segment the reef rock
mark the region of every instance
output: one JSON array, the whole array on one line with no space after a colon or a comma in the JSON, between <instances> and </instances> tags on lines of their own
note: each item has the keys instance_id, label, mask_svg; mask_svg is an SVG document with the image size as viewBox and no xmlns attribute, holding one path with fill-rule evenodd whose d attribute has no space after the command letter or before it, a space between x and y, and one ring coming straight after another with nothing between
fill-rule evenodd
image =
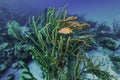
<instances>
[{"instance_id":1,"label":"reef rock","mask_svg":"<svg viewBox=\"0 0 120 80\"><path fill-rule=\"evenodd\" d=\"M80 79L81 80L98 80L99 79L96 75L89 73L87 73L83 75Z\"/></svg>"},{"instance_id":2,"label":"reef rock","mask_svg":"<svg viewBox=\"0 0 120 80\"><path fill-rule=\"evenodd\" d=\"M5 71L7 67L3 64L0 64L0 74L1 74Z\"/></svg>"},{"instance_id":3,"label":"reef rock","mask_svg":"<svg viewBox=\"0 0 120 80\"><path fill-rule=\"evenodd\" d=\"M98 62L103 60L104 64L104 65L99 68L103 71L107 71L111 76L112 78L112 76L115 77L110 80L120 80L120 74L118 73L114 70L115 66L113 62L110 57L110 55L111 55L115 52L108 49L105 49L101 47L100 47L96 50L91 51L87 54L93 55L95 60L95 58L96 58L100 59L96 61L96 63L100 63ZM97 79L96 78L96 80L97 80Z\"/></svg>"},{"instance_id":4,"label":"reef rock","mask_svg":"<svg viewBox=\"0 0 120 80\"><path fill-rule=\"evenodd\" d=\"M98 43L103 47L111 50L117 50L120 44L120 42L118 42L118 41L111 38L103 37L102 37L98 39Z\"/></svg>"},{"instance_id":5,"label":"reef rock","mask_svg":"<svg viewBox=\"0 0 120 80\"><path fill-rule=\"evenodd\" d=\"M13 74L9 74L7 78L7 80L14 80L14 75Z\"/></svg>"}]
</instances>

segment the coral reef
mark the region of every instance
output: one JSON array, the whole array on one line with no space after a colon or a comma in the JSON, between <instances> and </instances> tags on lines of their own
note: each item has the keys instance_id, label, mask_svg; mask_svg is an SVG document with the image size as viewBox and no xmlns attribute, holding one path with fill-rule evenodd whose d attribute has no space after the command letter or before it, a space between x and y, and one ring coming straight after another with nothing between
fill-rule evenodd
<instances>
[{"instance_id":1,"label":"coral reef","mask_svg":"<svg viewBox=\"0 0 120 80\"><path fill-rule=\"evenodd\" d=\"M95 42L95 43L97 46L101 46L105 48L107 48L114 51L114 50L118 50L119 48L120 43L119 45L119 40L120 38L118 37L119 27L118 22L114 22L112 27L109 26L103 23L99 25L98 26L98 27L93 30L92 34L94 35L93 38ZM113 31L112 29L113 27Z\"/></svg>"},{"instance_id":2,"label":"coral reef","mask_svg":"<svg viewBox=\"0 0 120 80\"><path fill-rule=\"evenodd\" d=\"M120 38L120 26L119 21L115 20L114 19L113 26L113 33L116 37Z\"/></svg>"},{"instance_id":3,"label":"coral reef","mask_svg":"<svg viewBox=\"0 0 120 80\"><path fill-rule=\"evenodd\" d=\"M120 73L119 66L120 68L120 59L119 55L114 55L115 51L119 51L120 49L120 27L119 22L115 20L113 23L112 28L104 23L98 24L96 22L89 20L85 20L84 15L82 16L76 15L72 15L68 14L66 10L64 10L65 6L57 11L56 9L52 8L50 8L46 9L44 14L40 16L36 16L36 15L28 19L28 15L23 15L19 13L10 12L10 11L4 8L0 8L0 18L1 16L0 23L0 57L0 78L6 70L10 67L15 68L21 68L21 64L25 70L22 74L21 76L21 80L36 80L36 76L32 74L30 70L27 65L27 62L34 60L42 70L43 72L44 79L49 80L94 80L92 79L101 80L118 80L118 76L116 79L114 78L114 74L118 73L117 77ZM15 75L11 74L7 76L9 80L13 80L15 76ZM92 52L93 51L98 51L100 50L96 50L100 47L101 47L99 55L98 57L95 56L97 52ZM105 65L109 63L107 62L111 62L114 64L110 64L108 68ZM100 56L110 57L107 60ZM88 54L91 51L92 55ZM106 68L107 69L102 69L105 67ZM21 26L21 25L25 25L26 26ZM6 23L6 28L5 26Z\"/></svg>"},{"instance_id":4,"label":"coral reef","mask_svg":"<svg viewBox=\"0 0 120 80\"><path fill-rule=\"evenodd\" d=\"M7 33L7 29L5 33L3 32L0 36L1 36L0 39L1 37L0 44L0 56L1 54L0 59L0 65L5 65L4 66L6 68L3 68L3 66L0 66L2 67L0 68L5 70L3 70L1 75L3 75L5 71L13 65L15 64L13 63L16 63L20 60L22 60L26 62L30 60L31 60L31 56L27 53L29 53L28 46L29 45L25 45L21 42L17 42L19 41L17 40L12 36L14 34L11 34L11 29L12 27L16 27L20 25L16 22L14 20L13 23L8 22L7 27L8 28L9 28Z\"/></svg>"},{"instance_id":5,"label":"coral reef","mask_svg":"<svg viewBox=\"0 0 120 80\"><path fill-rule=\"evenodd\" d=\"M118 41L111 38L103 37L102 37L98 39L99 45L100 45L111 50L117 50L120 44Z\"/></svg>"},{"instance_id":6,"label":"coral reef","mask_svg":"<svg viewBox=\"0 0 120 80\"><path fill-rule=\"evenodd\" d=\"M120 67L119 69L120 65L120 56L117 56L113 54L112 54L109 56L111 60L114 65L114 68L113 68L119 75L120 73Z\"/></svg>"},{"instance_id":7,"label":"coral reef","mask_svg":"<svg viewBox=\"0 0 120 80\"><path fill-rule=\"evenodd\" d=\"M92 38L90 34L87 34L84 28L85 28L91 25L87 24L88 23L81 23L74 21L78 18L74 16L66 17L67 13L63 8L56 12L54 8L49 8L47 11L47 12L46 16L37 18L37 19L33 16L31 21L29 21L29 26L31 27L31 31L25 31L25 34L23 35L19 33L18 34L19 26L18 28L14 27L16 26L10 27L10 31L14 37L25 44L29 45L30 54L32 55L32 59L40 65L42 66L45 77L46 80L84 80L82 79L84 78L80 79L85 73L90 73L95 75L100 79L105 79L107 80L112 79L111 75L105 71L103 71L98 67L101 67L103 65L103 61L104 60L100 61L96 57L95 61L93 61L93 57L88 57L86 56L85 47L90 47L90 41L88 41ZM32 75L29 70L28 68L26 73L30 73L28 74ZM96 63L97 59L99 63ZM41 19L46 18L43 20ZM33 75L32 78L34 78Z\"/></svg>"},{"instance_id":8,"label":"coral reef","mask_svg":"<svg viewBox=\"0 0 120 80\"><path fill-rule=\"evenodd\" d=\"M28 67L24 62L20 61L20 63L22 65L22 67L24 67L26 69L22 72L22 75L21 75L21 80L36 80L33 75L31 74L30 70ZM27 74L28 76L26 76ZM28 76L29 76L29 77ZM27 77L27 78L26 78Z\"/></svg>"},{"instance_id":9,"label":"coral reef","mask_svg":"<svg viewBox=\"0 0 120 80\"><path fill-rule=\"evenodd\" d=\"M13 20L14 20L18 21L21 25L25 25L27 20L29 19L27 18L31 15L22 13L21 14L18 10L17 12L13 11L10 10L6 8L0 7L0 18L1 16L0 21L0 26L5 26L6 24L6 22Z\"/></svg>"}]
</instances>

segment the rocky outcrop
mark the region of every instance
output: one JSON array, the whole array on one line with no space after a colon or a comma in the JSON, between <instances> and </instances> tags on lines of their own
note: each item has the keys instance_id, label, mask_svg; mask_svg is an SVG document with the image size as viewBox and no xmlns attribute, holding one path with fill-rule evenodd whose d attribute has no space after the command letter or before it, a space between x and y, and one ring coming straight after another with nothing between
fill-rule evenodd
<instances>
[{"instance_id":1,"label":"rocky outcrop","mask_svg":"<svg viewBox=\"0 0 120 80\"><path fill-rule=\"evenodd\" d=\"M7 68L7 66L3 64L0 64L0 75L2 75L2 74Z\"/></svg>"},{"instance_id":2,"label":"rocky outcrop","mask_svg":"<svg viewBox=\"0 0 120 80\"><path fill-rule=\"evenodd\" d=\"M96 40L98 40L98 44L103 47L106 48L110 49L111 50L117 50L120 44L120 42L118 42L118 41L111 38L103 37L100 38Z\"/></svg>"}]
</instances>

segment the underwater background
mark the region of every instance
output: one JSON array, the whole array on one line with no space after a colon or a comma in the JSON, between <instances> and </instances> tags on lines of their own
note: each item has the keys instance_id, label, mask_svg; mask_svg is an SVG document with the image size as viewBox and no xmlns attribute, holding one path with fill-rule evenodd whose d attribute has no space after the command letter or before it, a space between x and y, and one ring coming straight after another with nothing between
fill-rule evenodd
<instances>
[{"instance_id":1,"label":"underwater background","mask_svg":"<svg viewBox=\"0 0 120 80\"><path fill-rule=\"evenodd\" d=\"M90 19L101 22L104 21L108 23L108 25L109 23L110 25L114 18L115 19L119 19L120 15L119 12L120 14L120 8L119 4L120 2L119 0L113 1L115 0L101 0L99 1L95 0L89 1L91 0L75 0L77 1L69 0L58 0L60 1L52 0L32 0L28 2L27 0L10 0L12 1L6 0L1 0L0 3L0 7L3 7L8 9L12 9L14 11L20 11L22 13L29 13L30 11L31 15L33 12L34 14L41 13L41 10L42 12L44 8L53 7L57 8L57 9L62 6L66 5L64 4L68 4L70 5L66 8L70 14L86 15L87 18Z\"/></svg>"},{"instance_id":2,"label":"underwater background","mask_svg":"<svg viewBox=\"0 0 120 80\"><path fill-rule=\"evenodd\" d=\"M120 80L120 1L118 0L72 0L28 0L0 0L0 80Z\"/></svg>"}]
</instances>

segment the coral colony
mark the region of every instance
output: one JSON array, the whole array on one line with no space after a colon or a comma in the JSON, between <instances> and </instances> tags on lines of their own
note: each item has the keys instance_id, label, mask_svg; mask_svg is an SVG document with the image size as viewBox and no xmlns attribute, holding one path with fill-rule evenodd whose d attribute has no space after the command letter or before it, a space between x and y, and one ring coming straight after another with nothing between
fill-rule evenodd
<instances>
[{"instance_id":1,"label":"coral colony","mask_svg":"<svg viewBox=\"0 0 120 80\"><path fill-rule=\"evenodd\" d=\"M22 29L17 21L9 21L7 24L7 33L2 34L1 40L2 44L0 46L1 53L0 62L0 74L4 73L5 72L7 68L6 66L11 66L18 69L24 68L24 71L21 73L20 78L22 80L39 80L34 75L27 64L32 61L34 61L41 68L42 72L42 76L43 80L118 80L116 76L112 75L109 71L109 67L106 67L106 69L103 69L104 66L106 66L106 62L104 58L100 56L91 55L88 53L93 51L94 49L94 51L98 49L99 45L106 49L106 48L112 51L113 50L118 50L120 49L119 45L116 40L119 39L114 36L115 34L110 33L106 33L105 34L106 30L102 31L109 26L101 25L97 28L93 29L92 22L86 20L85 22L81 22L76 19L80 16L70 16L68 15L66 10L64 9L65 7L62 8L58 10L58 11L53 8L48 8L46 13L40 16L36 17L35 16L31 17L28 21L26 21L27 24L25 30ZM120 62L120 58L115 55L108 54L110 59L113 64L115 69L114 70L118 69L117 73L119 74L120 73L120 69L118 67ZM12 74L8 76L9 80L14 80L15 76ZM8 61L8 63L3 64L1 63L5 63L2 61ZM115 24L114 26L118 28ZM117 33L118 36L118 32L116 32Z\"/></svg>"}]
</instances>

